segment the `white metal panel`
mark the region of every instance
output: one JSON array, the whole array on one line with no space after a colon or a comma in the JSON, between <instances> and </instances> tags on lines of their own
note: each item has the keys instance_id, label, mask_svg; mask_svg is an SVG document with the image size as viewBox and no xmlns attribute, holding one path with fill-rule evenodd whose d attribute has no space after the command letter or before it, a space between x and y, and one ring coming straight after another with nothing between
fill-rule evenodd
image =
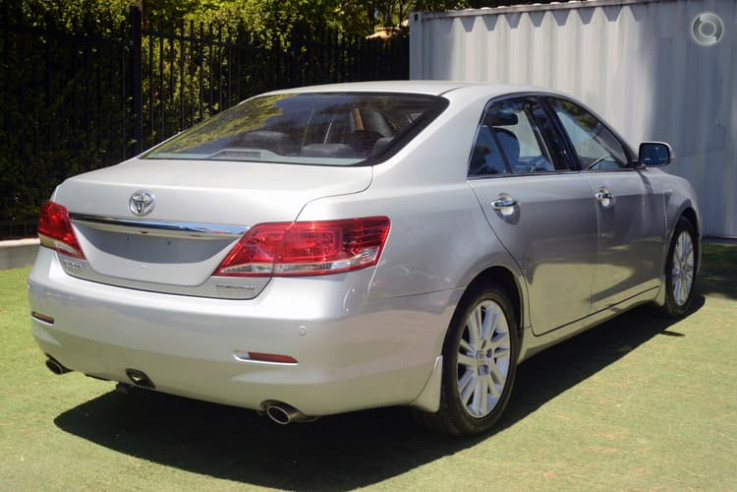
<instances>
[{"instance_id":1,"label":"white metal panel","mask_svg":"<svg viewBox=\"0 0 737 492\"><path fill-rule=\"evenodd\" d=\"M678 157L667 171L688 178L698 192L706 235L737 236L737 36L737 2L733 0L595 0L545 5L525 6L410 15L411 79L439 79L532 84L564 91L578 98L593 108L623 134L635 148L640 141L663 140L673 144ZM700 32L693 22L705 13L717 14L723 28L716 44L704 45L697 42L693 33L709 36L716 33L712 16Z\"/></svg>"}]
</instances>

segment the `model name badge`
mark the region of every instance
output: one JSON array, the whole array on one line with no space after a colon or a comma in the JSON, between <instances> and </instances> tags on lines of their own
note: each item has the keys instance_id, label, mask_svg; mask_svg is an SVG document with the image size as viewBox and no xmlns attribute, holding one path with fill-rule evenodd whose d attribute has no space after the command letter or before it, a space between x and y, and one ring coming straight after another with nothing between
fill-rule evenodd
<instances>
[{"instance_id":1,"label":"model name badge","mask_svg":"<svg viewBox=\"0 0 737 492\"><path fill-rule=\"evenodd\" d=\"M248 291L254 291L256 287L247 285L245 286L240 285L224 284L215 284L218 289L243 290Z\"/></svg>"},{"instance_id":2,"label":"model name badge","mask_svg":"<svg viewBox=\"0 0 737 492\"><path fill-rule=\"evenodd\" d=\"M62 262L64 269L76 270L80 270L82 268L82 264L76 261L64 258L63 257Z\"/></svg>"}]
</instances>

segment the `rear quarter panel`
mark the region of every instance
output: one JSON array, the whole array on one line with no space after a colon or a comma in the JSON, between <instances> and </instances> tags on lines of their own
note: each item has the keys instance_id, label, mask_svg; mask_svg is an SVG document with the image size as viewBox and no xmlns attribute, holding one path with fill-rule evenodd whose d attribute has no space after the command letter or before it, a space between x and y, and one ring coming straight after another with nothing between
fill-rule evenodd
<instances>
[{"instance_id":1,"label":"rear quarter panel","mask_svg":"<svg viewBox=\"0 0 737 492\"><path fill-rule=\"evenodd\" d=\"M320 199L310 202L300 213L299 220L312 220L383 215L391 219L391 231L374 276L370 293L374 297L389 297L411 295L450 289L463 289L481 271L488 266L501 265L517 271L514 263L492 232L466 178L471 146L486 97L477 97L476 100L452 101L447 110L408 145L386 162L373 167L372 183L368 189L360 193Z\"/></svg>"},{"instance_id":2,"label":"rear quarter panel","mask_svg":"<svg viewBox=\"0 0 737 492\"><path fill-rule=\"evenodd\" d=\"M404 148L387 161L374 167L371 187L359 193L320 199L310 202L300 213L299 220L314 220L383 215L390 217L391 229L387 242L373 276L369 290L370 298L399 299L449 290L446 306L427 306L423 309L455 308L466 288L478 274L493 266L501 266L512 272L523 291L519 294L525 298L523 281L519 269L493 233L467 180L467 166L475 131L486 97L480 97L477 103L451 101L449 109ZM426 327L439 355L447 325Z\"/></svg>"}]
</instances>

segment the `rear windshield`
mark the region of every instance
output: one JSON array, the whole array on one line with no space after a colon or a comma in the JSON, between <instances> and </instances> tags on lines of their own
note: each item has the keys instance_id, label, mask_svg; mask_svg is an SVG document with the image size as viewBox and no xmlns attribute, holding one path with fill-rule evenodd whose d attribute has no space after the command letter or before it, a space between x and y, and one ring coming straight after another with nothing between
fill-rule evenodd
<instances>
[{"instance_id":1,"label":"rear windshield","mask_svg":"<svg viewBox=\"0 0 737 492\"><path fill-rule=\"evenodd\" d=\"M396 152L441 112L447 105L447 101L441 97L412 94L373 93L302 93L264 96L249 99L160 145L143 157L147 159L185 159L269 162L343 166L375 163Z\"/></svg>"}]
</instances>

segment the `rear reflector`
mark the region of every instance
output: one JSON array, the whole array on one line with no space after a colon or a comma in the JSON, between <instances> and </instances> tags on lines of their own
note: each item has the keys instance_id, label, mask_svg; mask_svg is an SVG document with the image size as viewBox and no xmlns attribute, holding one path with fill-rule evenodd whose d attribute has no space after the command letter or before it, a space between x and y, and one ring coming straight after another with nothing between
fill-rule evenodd
<instances>
[{"instance_id":1,"label":"rear reflector","mask_svg":"<svg viewBox=\"0 0 737 492\"><path fill-rule=\"evenodd\" d=\"M297 360L292 357L287 355L273 354L254 352L248 352L248 359L255 361L291 364L297 364Z\"/></svg>"},{"instance_id":2,"label":"rear reflector","mask_svg":"<svg viewBox=\"0 0 737 492\"><path fill-rule=\"evenodd\" d=\"M234 357L240 361L247 361L264 362L286 364L296 364L299 362L294 358L287 355L256 352L234 351Z\"/></svg>"},{"instance_id":3,"label":"rear reflector","mask_svg":"<svg viewBox=\"0 0 737 492\"><path fill-rule=\"evenodd\" d=\"M224 259L213 274L217 276L245 276L249 277L322 275L345 272L369 267L377 263L390 229L390 220L386 217L368 217L363 218L323 221L260 224L253 227L236 245Z\"/></svg>"},{"instance_id":4,"label":"rear reflector","mask_svg":"<svg viewBox=\"0 0 737 492\"><path fill-rule=\"evenodd\" d=\"M70 217L66 208L52 201L48 201L42 204L40 214L38 225L38 235L42 245L65 255L80 259L84 259L84 255L78 242L72 227Z\"/></svg>"},{"instance_id":5,"label":"rear reflector","mask_svg":"<svg viewBox=\"0 0 737 492\"><path fill-rule=\"evenodd\" d=\"M46 315L36 311L32 311L31 316L35 319L48 324L53 325L55 320L52 316Z\"/></svg>"}]
</instances>

